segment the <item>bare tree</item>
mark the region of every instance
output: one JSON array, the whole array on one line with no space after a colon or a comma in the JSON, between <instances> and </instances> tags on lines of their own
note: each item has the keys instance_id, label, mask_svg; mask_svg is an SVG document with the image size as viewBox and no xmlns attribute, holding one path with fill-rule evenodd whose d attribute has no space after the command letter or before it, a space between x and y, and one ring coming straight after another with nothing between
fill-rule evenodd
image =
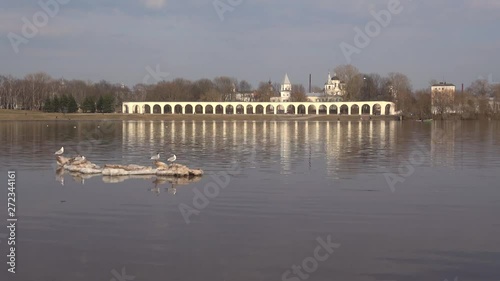
<instances>
[{"instance_id":1,"label":"bare tree","mask_svg":"<svg viewBox=\"0 0 500 281\"><path fill-rule=\"evenodd\" d=\"M271 87L272 94L271 94L272 96L279 95L281 90L281 84L278 82L269 83L272 81L269 81L268 84L270 84L272 88Z\"/></svg>"},{"instance_id":2,"label":"bare tree","mask_svg":"<svg viewBox=\"0 0 500 281\"><path fill-rule=\"evenodd\" d=\"M371 75L364 74L363 77L363 84L360 92L359 99L367 101L374 100L378 97L378 93L379 89L378 84L376 84L380 82L378 78L381 76L378 76L377 78L376 74L369 74Z\"/></svg>"},{"instance_id":3,"label":"bare tree","mask_svg":"<svg viewBox=\"0 0 500 281\"><path fill-rule=\"evenodd\" d=\"M35 73L26 75L24 80L25 88L28 92L23 101L23 108L31 110L42 110L42 103L49 94L49 83L53 80L48 74L41 72Z\"/></svg>"},{"instance_id":4,"label":"bare tree","mask_svg":"<svg viewBox=\"0 0 500 281\"><path fill-rule=\"evenodd\" d=\"M493 89L487 80L483 79L478 79L473 82L466 90L476 97L477 101L478 112L480 116L484 116L484 117L493 115L492 109L490 105L490 98L493 94Z\"/></svg>"},{"instance_id":5,"label":"bare tree","mask_svg":"<svg viewBox=\"0 0 500 281\"><path fill-rule=\"evenodd\" d=\"M304 86L301 84L293 84L292 87L290 99L291 102L306 102L307 100L307 98Z\"/></svg>"},{"instance_id":6,"label":"bare tree","mask_svg":"<svg viewBox=\"0 0 500 281\"><path fill-rule=\"evenodd\" d=\"M410 107L412 106L411 101L411 96L412 88L410 80L407 76L401 73L397 72L393 72L388 74L388 78L390 85L390 90L397 108L402 111L406 112L410 111Z\"/></svg>"},{"instance_id":7,"label":"bare tree","mask_svg":"<svg viewBox=\"0 0 500 281\"><path fill-rule=\"evenodd\" d=\"M337 66L334 70L336 74L340 79L341 81L345 83L345 91L346 93L344 99L347 101L355 101L360 99L360 95L363 85L364 80L362 75L357 68L352 65L349 64Z\"/></svg>"},{"instance_id":8,"label":"bare tree","mask_svg":"<svg viewBox=\"0 0 500 281\"><path fill-rule=\"evenodd\" d=\"M260 81L259 86L256 92L256 101L265 102L269 102L271 97L275 96L273 95L275 94L273 85L268 82L261 82Z\"/></svg>"},{"instance_id":9,"label":"bare tree","mask_svg":"<svg viewBox=\"0 0 500 281\"><path fill-rule=\"evenodd\" d=\"M220 76L222 77L218 77L214 78L214 83L215 87L222 96L222 100L225 101L232 101L235 99L235 95L236 87L238 83L237 79L225 76Z\"/></svg>"},{"instance_id":10,"label":"bare tree","mask_svg":"<svg viewBox=\"0 0 500 281\"><path fill-rule=\"evenodd\" d=\"M191 92L192 90L192 96L193 100L201 100L203 95L208 92L215 87L214 83L211 80L207 79L201 79L192 83Z\"/></svg>"},{"instance_id":11,"label":"bare tree","mask_svg":"<svg viewBox=\"0 0 500 281\"><path fill-rule=\"evenodd\" d=\"M213 89L210 89L200 97L202 101L211 102L220 102L224 100L222 100L222 96L220 93L216 88L211 88Z\"/></svg>"},{"instance_id":12,"label":"bare tree","mask_svg":"<svg viewBox=\"0 0 500 281\"><path fill-rule=\"evenodd\" d=\"M239 83L238 87L238 91L243 92L251 92L252 90L252 85L248 82L245 80L241 80Z\"/></svg>"},{"instance_id":13,"label":"bare tree","mask_svg":"<svg viewBox=\"0 0 500 281\"><path fill-rule=\"evenodd\" d=\"M148 89L149 86L145 84L140 83L133 86L131 95L129 99L127 100L132 101L136 101L140 102L145 101Z\"/></svg>"},{"instance_id":14,"label":"bare tree","mask_svg":"<svg viewBox=\"0 0 500 281\"><path fill-rule=\"evenodd\" d=\"M486 79L476 79L467 89L467 91L474 95L478 97L483 96L492 96L493 90L492 86L489 83Z\"/></svg>"},{"instance_id":15,"label":"bare tree","mask_svg":"<svg viewBox=\"0 0 500 281\"><path fill-rule=\"evenodd\" d=\"M429 90L419 90L415 92L415 104L414 109L413 111L416 117L420 119L426 119L431 117L432 115L431 106L431 94Z\"/></svg>"}]
</instances>

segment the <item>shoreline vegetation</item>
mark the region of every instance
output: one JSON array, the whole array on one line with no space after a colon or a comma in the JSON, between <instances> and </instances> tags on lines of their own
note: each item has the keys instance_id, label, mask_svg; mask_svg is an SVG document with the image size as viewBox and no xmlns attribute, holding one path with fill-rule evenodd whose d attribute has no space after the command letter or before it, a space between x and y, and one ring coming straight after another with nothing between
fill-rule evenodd
<instances>
[{"instance_id":1,"label":"shoreline vegetation","mask_svg":"<svg viewBox=\"0 0 500 281\"><path fill-rule=\"evenodd\" d=\"M357 115L292 115L278 114L274 115L254 114L228 114L224 115L220 114L145 114L100 113L47 113L38 111L20 110L12 110L0 109L0 121L45 121L49 120L56 121L67 121L74 120L78 121L109 120L144 120L173 121L191 120L195 121L230 120L251 120L291 121L354 121L385 120L397 120L397 116L377 115L379 116Z\"/></svg>"},{"instance_id":2,"label":"shoreline vegetation","mask_svg":"<svg viewBox=\"0 0 500 281\"><path fill-rule=\"evenodd\" d=\"M367 116L278 116L257 115L245 116L192 116L188 115L144 116L135 115L131 116L120 115L123 102L185 102L189 101L212 102L232 102L236 101L267 102L283 95L282 84L272 80L259 82L258 87L253 87L248 81L226 76L218 76L211 80L204 78L195 81L179 78L169 80L156 81L152 84L139 83L130 87L120 83L113 83L103 80L96 82L74 79L54 78L43 72L27 74L24 78L17 78L11 75L0 75L0 109L16 109L52 113L56 115L33 114L21 111L26 117L17 116L18 120L33 120L37 118L44 120L71 113L81 113L68 118L92 120L103 118L102 113L112 113L104 118L127 120L185 119L194 120L233 119L298 120L306 118L324 120L357 120L366 118L370 120ZM435 80L429 81L430 86L419 90L414 90L410 79L403 73L393 72L383 76L376 73L363 73L352 64L335 66L334 75L341 86L335 95L331 92L330 75L324 87L311 84L307 93L303 84L291 84L286 94L289 102L327 101L339 95L344 102L363 101L382 101L393 102L404 120L419 120L436 119L467 120L500 119L500 83L491 83L484 79L477 79L466 89L462 83L462 91L432 91L432 86L449 84ZM3 114L0 120L12 120L14 117ZM391 117L372 116L371 119L386 119ZM86 113L99 115L84 115Z\"/></svg>"}]
</instances>

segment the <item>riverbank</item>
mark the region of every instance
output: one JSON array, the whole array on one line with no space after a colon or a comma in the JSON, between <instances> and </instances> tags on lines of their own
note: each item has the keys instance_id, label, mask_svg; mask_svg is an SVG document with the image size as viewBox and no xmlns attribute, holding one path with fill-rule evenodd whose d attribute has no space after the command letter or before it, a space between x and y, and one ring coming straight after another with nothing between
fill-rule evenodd
<instances>
[{"instance_id":1,"label":"riverbank","mask_svg":"<svg viewBox=\"0 0 500 281\"><path fill-rule=\"evenodd\" d=\"M131 114L109 113L73 113L69 114L57 113L48 113L36 111L10 110L1 109L0 112L0 121L23 121L68 120L79 120L83 121L102 120L191 120L195 120L200 121L205 120L209 121L216 120L267 120L284 121L288 120L293 121L305 120L316 121L336 121L383 120L396 120L396 116L391 116L345 115L286 115L282 114L276 115L250 114L246 115L232 114L223 115L221 114L208 114L204 115L200 114Z\"/></svg>"}]
</instances>

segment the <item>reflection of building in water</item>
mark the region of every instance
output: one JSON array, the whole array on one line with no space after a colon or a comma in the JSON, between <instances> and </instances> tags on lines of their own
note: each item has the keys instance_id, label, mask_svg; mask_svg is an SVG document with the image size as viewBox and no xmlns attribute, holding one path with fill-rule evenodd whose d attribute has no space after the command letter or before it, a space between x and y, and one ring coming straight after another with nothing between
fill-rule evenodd
<instances>
[{"instance_id":1,"label":"reflection of building in water","mask_svg":"<svg viewBox=\"0 0 500 281\"><path fill-rule=\"evenodd\" d=\"M307 166L309 170L326 165L327 173L331 176L338 177L341 173L350 174L357 173L367 161L372 161L372 167L376 170L378 163L376 159L390 149L395 146L396 136L396 122L341 122L333 121L321 122L317 121L309 122L293 121L295 122L283 122L278 126L280 139L280 165L281 173L289 173L298 165Z\"/></svg>"},{"instance_id":2,"label":"reflection of building in water","mask_svg":"<svg viewBox=\"0 0 500 281\"><path fill-rule=\"evenodd\" d=\"M244 166L255 165L264 168L279 165L280 173L287 174L296 169L313 169L326 167L328 174L336 177L343 173L351 174L356 173L365 166L366 161L371 161L375 165L380 156L395 147L397 122L383 121L351 121L345 122L329 121L226 121L172 121L152 122L148 121L130 122L123 122L123 156L134 152L137 158L144 158L143 152L137 151L137 146L154 154L159 150L166 154L174 151L183 156L183 162L189 157L195 163L210 161L217 167L236 161ZM255 155L256 159L252 160L250 155Z\"/></svg>"},{"instance_id":3,"label":"reflection of building in water","mask_svg":"<svg viewBox=\"0 0 500 281\"><path fill-rule=\"evenodd\" d=\"M431 166L454 166L455 146L455 133L459 124L455 122L433 122L431 130L431 141L430 145L431 149Z\"/></svg>"},{"instance_id":4,"label":"reflection of building in water","mask_svg":"<svg viewBox=\"0 0 500 281\"><path fill-rule=\"evenodd\" d=\"M291 170L291 152L292 140L289 133L290 128L291 124L290 122L279 122L279 129L280 151L280 155L281 173L289 174ZM278 132L278 128L274 131Z\"/></svg>"}]
</instances>

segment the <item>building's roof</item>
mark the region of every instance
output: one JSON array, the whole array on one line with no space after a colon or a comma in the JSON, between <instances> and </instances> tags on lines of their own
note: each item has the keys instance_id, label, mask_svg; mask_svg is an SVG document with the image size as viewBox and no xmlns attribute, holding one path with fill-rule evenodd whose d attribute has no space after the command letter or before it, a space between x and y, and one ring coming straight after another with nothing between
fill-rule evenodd
<instances>
[{"instance_id":1,"label":"building's roof","mask_svg":"<svg viewBox=\"0 0 500 281\"><path fill-rule=\"evenodd\" d=\"M282 84L291 84L291 83L287 74L286 73Z\"/></svg>"},{"instance_id":2,"label":"building's roof","mask_svg":"<svg viewBox=\"0 0 500 281\"><path fill-rule=\"evenodd\" d=\"M331 79L332 81L335 80L340 80L340 79L335 72L334 75Z\"/></svg>"},{"instance_id":3,"label":"building's roof","mask_svg":"<svg viewBox=\"0 0 500 281\"><path fill-rule=\"evenodd\" d=\"M321 97L325 96L324 93L307 93L306 96L311 97Z\"/></svg>"},{"instance_id":4,"label":"building's roof","mask_svg":"<svg viewBox=\"0 0 500 281\"><path fill-rule=\"evenodd\" d=\"M443 82L439 82L439 83L432 85L432 87L447 86L455 86L454 84Z\"/></svg>"}]
</instances>

